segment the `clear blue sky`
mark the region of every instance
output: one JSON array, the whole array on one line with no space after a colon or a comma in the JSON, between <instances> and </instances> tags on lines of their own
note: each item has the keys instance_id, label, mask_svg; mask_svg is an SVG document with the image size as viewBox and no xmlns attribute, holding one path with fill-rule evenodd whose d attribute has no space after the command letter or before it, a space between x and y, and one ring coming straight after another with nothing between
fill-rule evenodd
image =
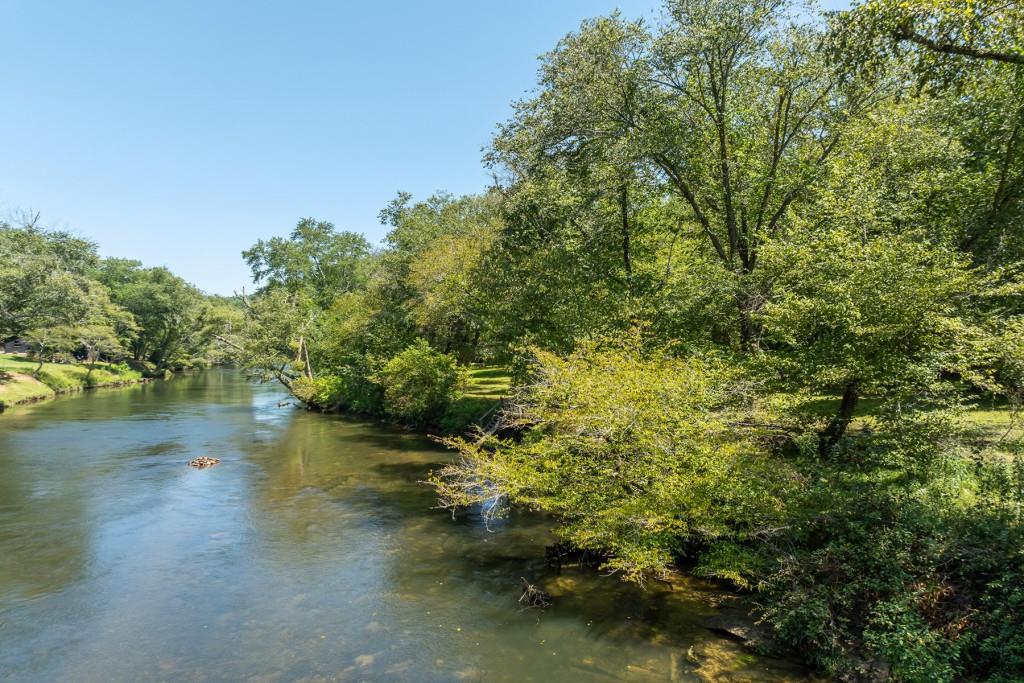
<instances>
[{"instance_id":1,"label":"clear blue sky","mask_svg":"<svg viewBox=\"0 0 1024 683\"><path fill-rule=\"evenodd\" d=\"M423 197L441 188L457 194L479 191L488 183L480 155L497 123L508 118L509 104L534 85L538 56L584 19L619 7L628 16L652 16L659 0L461 0L372 2L80 1L0 0L0 87L0 214L29 209L41 212L45 225L66 228L100 243L102 255L138 258L148 265L165 265L209 292L230 293L250 283L239 252L260 238L286 234L300 216L316 216L379 241L384 233L376 214L399 189Z\"/></svg>"}]
</instances>

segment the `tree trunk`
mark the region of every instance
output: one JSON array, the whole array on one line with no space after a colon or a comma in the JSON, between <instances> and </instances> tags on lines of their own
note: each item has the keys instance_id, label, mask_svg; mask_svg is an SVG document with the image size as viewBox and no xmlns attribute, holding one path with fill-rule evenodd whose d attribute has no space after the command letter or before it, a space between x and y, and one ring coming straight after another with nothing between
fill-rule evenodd
<instances>
[{"instance_id":1,"label":"tree trunk","mask_svg":"<svg viewBox=\"0 0 1024 683\"><path fill-rule=\"evenodd\" d=\"M626 286L628 294L632 295L632 278L633 274L631 246L631 231L629 222L628 205L628 188L624 182L620 188L620 208L622 235L622 252Z\"/></svg>"},{"instance_id":2,"label":"tree trunk","mask_svg":"<svg viewBox=\"0 0 1024 683\"><path fill-rule=\"evenodd\" d=\"M739 321L740 327L739 332L740 350L744 352L756 350L759 346L762 328L760 324L755 320L754 316L758 308L757 297L742 292L737 298L740 319Z\"/></svg>"},{"instance_id":3,"label":"tree trunk","mask_svg":"<svg viewBox=\"0 0 1024 683\"><path fill-rule=\"evenodd\" d=\"M819 454L824 457L828 456L844 435L850 423L859 400L858 384L855 380L846 385L838 411L823 431L819 433Z\"/></svg>"}]
</instances>

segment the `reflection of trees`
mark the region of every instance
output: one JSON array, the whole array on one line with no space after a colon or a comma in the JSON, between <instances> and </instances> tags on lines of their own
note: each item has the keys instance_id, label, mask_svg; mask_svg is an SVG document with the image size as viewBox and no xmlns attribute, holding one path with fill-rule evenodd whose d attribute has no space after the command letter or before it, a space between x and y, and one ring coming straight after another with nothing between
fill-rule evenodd
<instances>
[{"instance_id":1,"label":"reflection of trees","mask_svg":"<svg viewBox=\"0 0 1024 683\"><path fill-rule=\"evenodd\" d=\"M180 447L163 441L162 433L147 421L163 420L176 411L196 405L249 403L251 388L237 372L206 372L186 374L150 384L91 391L59 398L48 403L11 410L4 415L0 441L0 595L31 596L59 591L82 574L98 522L92 500L111 493L111 477L140 457L158 456L165 449ZM82 439L82 426L88 422L90 437Z\"/></svg>"},{"instance_id":2,"label":"reflection of trees","mask_svg":"<svg viewBox=\"0 0 1024 683\"><path fill-rule=\"evenodd\" d=\"M406 516L429 510L434 504L431 492L419 483L436 464L443 461L448 455L420 437L342 418L295 411L281 430L270 437L243 444L250 460L257 465L266 478L253 482L253 507L288 520L288 532L300 540L308 528L333 521L329 517L346 516L350 524L372 520L374 524L399 523ZM402 469L386 471L387 467Z\"/></svg>"},{"instance_id":3,"label":"reflection of trees","mask_svg":"<svg viewBox=\"0 0 1024 683\"><path fill-rule=\"evenodd\" d=\"M4 416L4 429L0 431L0 555L0 608L4 608L7 594L17 599L59 591L81 574L86 559L89 520L86 512L87 498L81 494L79 481L61 476L55 476L52 468L63 469L54 459L68 454L46 452L35 440L36 431L24 428L26 416L12 413Z\"/></svg>"}]
</instances>

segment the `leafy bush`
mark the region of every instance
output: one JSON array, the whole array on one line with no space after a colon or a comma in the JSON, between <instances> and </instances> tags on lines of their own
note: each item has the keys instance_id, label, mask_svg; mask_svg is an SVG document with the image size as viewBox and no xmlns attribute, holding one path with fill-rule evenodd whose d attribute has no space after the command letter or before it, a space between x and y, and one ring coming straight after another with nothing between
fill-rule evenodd
<instances>
[{"instance_id":1,"label":"leafy bush","mask_svg":"<svg viewBox=\"0 0 1024 683\"><path fill-rule=\"evenodd\" d=\"M394 417L410 424L423 425L436 423L447 411L458 396L465 383L465 375L453 356L434 351L425 340L418 340L386 363L375 378L383 389L385 409Z\"/></svg>"},{"instance_id":2,"label":"leafy bush","mask_svg":"<svg viewBox=\"0 0 1024 683\"><path fill-rule=\"evenodd\" d=\"M815 462L804 463L809 477L818 482L808 496L815 514L785 538L777 569L762 585L763 616L782 639L839 680L850 680L886 676L896 681L955 681L968 672L985 680L1016 681L1024 665L1024 529L1020 513L1024 479L1018 444L1005 444L967 455L935 435L942 431L921 432L931 418L908 414L901 422L888 417L875 423L877 433L860 437L870 448L852 448L850 455L859 459L859 471Z\"/></svg>"},{"instance_id":3,"label":"leafy bush","mask_svg":"<svg viewBox=\"0 0 1024 683\"><path fill-rule=\"evenodd\" d=\"M441 431L445 434L460 434L464 433L475 425L495 407L497 400L479 397L463 396L451 403L438 423Z\"/></svg>"},{"instance_id":4,"label":"leafy bush","mask_svg":"<svg viewBox=\"0 0 1024 683\"><path fill-rule=\"evenodd\" d=\"M323 375L313 379L303 376L294 381L292 385L292 392L294 396L311 407L327 410L334 408L338 405L340 399L341 379L334 375Z\"/></svg>"},{"instance_id":5,"label":"leafy bush","mask_svg":"<svg viewBox=\"0 0 1024 683\"><path fill-rule=\"evenodd\" d=\"M449 442L461 451L463 460L432 475L444 505L452 507L483 503L499 494L514 503L547 510L559 518L558 534L579 548L611 553L605 568L639 581L646 573L662 574L686 546L709 548L703 572L750 586L761 577L749 575L763 564L736 544L762 535L772 536L788 514L781 501L784 490L798 482L785 462L767 455L757 442L731 427L743 406L729 366L714 359L676 358L662 350L644 351L629 341L607 348L588 342L567 358L535 350L534 380L511 398L505 421L527 430L522 439L454 439Z\"/></svg>"},{"instance_id":6,"label":"leafy bush","mask_svg":"<svg viewBox=\"0 0 1024 683\"><path fill-rule=\"evenodd\" d=\"M325 410L338 410L367 415L376 415L382 413L383 401L383 388L374 381L371 359L361 355L349 358L347 364L340 367L332 374L321 375L311 380L302 376L292 384L292 394L311 407Z\"/></svg>"}]
</instances>

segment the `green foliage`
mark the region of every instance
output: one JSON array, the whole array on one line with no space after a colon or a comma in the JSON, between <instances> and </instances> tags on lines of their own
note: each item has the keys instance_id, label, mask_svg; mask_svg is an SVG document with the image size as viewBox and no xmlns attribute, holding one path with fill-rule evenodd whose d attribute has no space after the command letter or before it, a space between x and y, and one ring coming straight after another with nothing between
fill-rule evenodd
<instances>
[{"instance_id":1,"label":"green foliage","mask_svg":"<svg viewBox=\"0 0 1024 683\"><path fill-rule=\"evenodd\" d=\"M305 218L300 220L288 238L276 237L266 241L260 240L251 248L243 252L243 257L252 270L254 282L263 283L266 290L282 287L293 293L303 292L323 305L329 304L335 296L358 288L363 276L361 265L370 252L370 246L363 236L353 232L337 232L331 223Z\"/></svg>"},{"instance_id":2,"label":"green foliage","mask_svg":"<svg viewBox=\"0 0 1024 683\"><path fill-rule=\"evenodd\" d=\"M971 344L983 334L972 318L977 314L966 297L982 288L963 255L951 249L934 247L919 237L894 233L865 238L840 229L798 235L765 249L761 275L771 279L773 292L756 315L772 353L756 358L781 389L844 397L839 413L822 432L822 451L831 450L842 438L861 395L882 395L903 398L937 392L943 372L970 378L979 359Z\"/></svg>"},{"instance_id":3,"label":"green foliage","mask_svg":"<svg viewBox=\"0 0 1024 683\"><path fill-rule=\"evenodd\" d=\"M607 567L637 581L646 573L662 574L685 545L719 547L707 564L708 573L751 581L749 559L732 552L736 563L726 562L733 544L769 531L787 515L781 494L792 484L786 463L768 457L754 440L728 427L743 412L743 395L729 366L715 358L675 358L662 350L644 351L634 344L623 347L584 344L566 359L538 350L532 381L515 396L506 417L511 424L530 428L523 440L452 440L463 456L462 462L437 472L433 479L446 506L482 503L495 496L554 513L560 519L559 533L578 547L611 552Z\"/></svg>"},{"instance_id":4,"label":"green foliage","mask_svg":"<svg viewBox=\"0 0 1024 683\"><path fill-rule=\"evenodd\" d=\"M0 339L23 335L27 332L51 326L73 324L92 313L91 295L102 296L96 283L89 279L89 270L97 263L96 245L63 232L51 232L35 227L35 216L31 222L19 228L0 222L0 281L4 282L0 290Z\"/></svg>"},{"instance_id":5,"label":"green foliage","mask_svg":"<svg viewBox=\"0 0 1024 683\"><path fill-rule=\"evenodd\" d=\"M343 378L333 375L328 375L315 378L301 377L294 381L292 391L295 396L307 404L325 409L335 408L341 403L343 394Z\"/></svg>"},{"instance_id":6,"label":"green foliage","mask_svg":"<svg viewBox=\"0 0 1024 683\"><path fill-rule=\"evenodd\" d=\"M453 356L435 351L423 340L419 340L385 363L374 379L383 387L385 405L389 413L400 420L417 425L434 424L443 416L456 399L465 382L465 375Z\"/></svg>"},{"instance_id":7,"label":"green foliage","mask_svg":"<svg viewBox=\"0 0 1024 683\"><path fill-rule=\"evenodd\" d=\"M112 300L131 314L135 322L135 328L132 335L122 335L122 342L130 351L134 360L150 362L160 368L178 368L201 364L210 358L215 335L225 332L231 322L237 323L239 317L234 306L205 296L194 287L164 268L145 268L137 261L122 259L105 259L100 266L97 277L110 289Z\"/></svg>"},{"instance_id":8,"label":"green foliage","mask_svg":"<svg viewBox=\"0 0 1024 683\"><path fill-rule=\"evenodd\" d=\"M196 289L162 268L142 269L138 262L119 259L99 260L96 245L60 231L48 231L38 227L36 217L20 228L0 223L0 279L5 284L0 290L0 339L22 337L28 340L39 357L48 359L56 354L84 354L92 360L121 358L128 350L136 361L151 361L160 366L182 367L206 356L214 334L227 320Z\"/></svg>"},{"instance_id":9,"label":"green foliage","mask_svg":"<svg viewBox=\"0 0 1024 683\"><path fill-rule=\"evenodd\" d=\"M837 57L860 67L885 68L887 58L909 55L913 58L918 73L924 76L940 77L949 82L965 78L964 70L986 64L1024 64L1024 11L1015 3L998 0L867 0L855 4L851 10L834 15L833 52Z\"/></svg>"}]
</instances>

